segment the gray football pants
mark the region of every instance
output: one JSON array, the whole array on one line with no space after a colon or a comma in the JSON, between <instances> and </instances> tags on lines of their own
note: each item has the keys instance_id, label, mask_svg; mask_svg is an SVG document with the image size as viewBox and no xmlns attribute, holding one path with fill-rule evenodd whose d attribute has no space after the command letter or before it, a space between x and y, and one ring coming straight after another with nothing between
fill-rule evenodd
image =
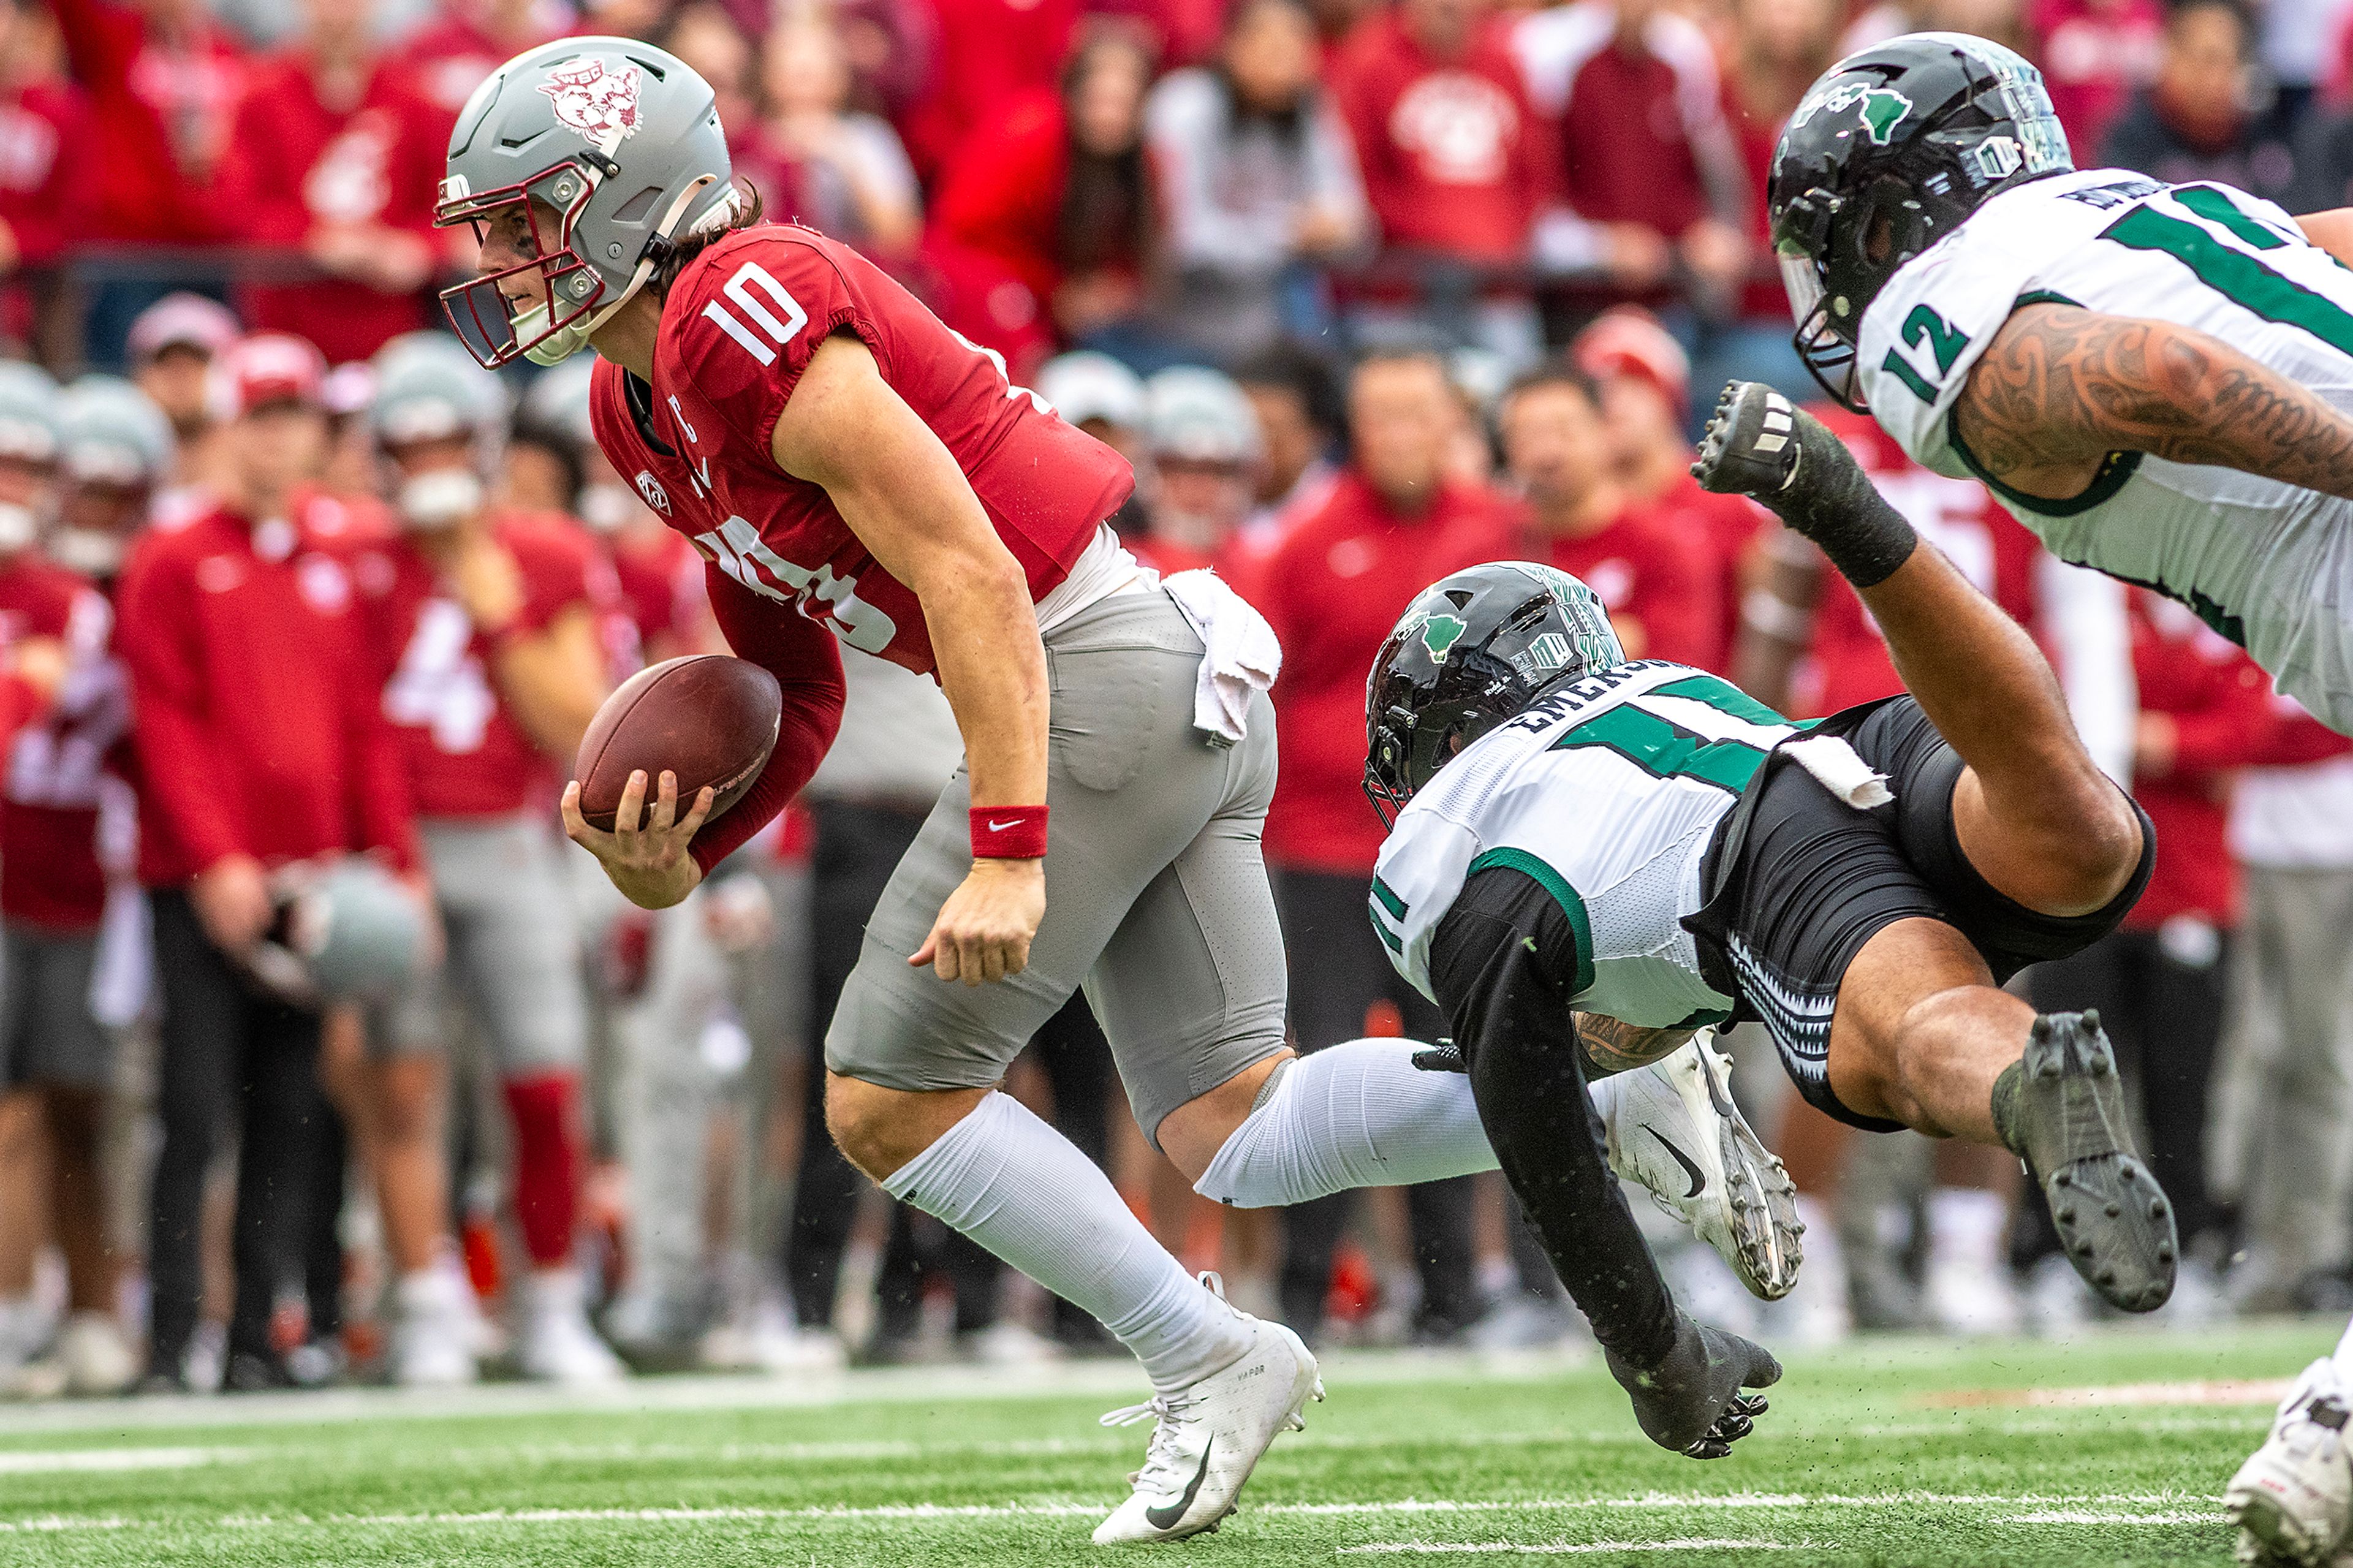
<instances>
[{"instance_id":1,"label":"gray football pants","mask_svg":"<svg viewBox=\"0 0 2353 1568\"><path fill-rule=\"evenodd\" d=\"M1283 945L1260 847L1276 774L1274 713L1263 693L1250 706L1247 740L1230 749L1213 745L1191 723L1203 643L1165 591L1117 595L1088 608L1045 639L1050 686L1047 909L1025 972L1000 984L969 987L908 966L944 903L970 870L968 773L959 768L885 889L826 1039L830 1070L887 1088L923 1091L993 1086L1032 1035L1082 986L1111 1044L1138 1124L1151 1138L1166 1114L1283 1047L1285 983Z\"/></svg>"},{"instance_id":2,"label":"gray football pants","mask_svg":"<svg viewBox=\"0 0 2353 1568\"><path fill-rule=\"evenodd\" d=\"M2265 1289L2283 1289L2308 1269L2342 1267L2353 1253L2348 1210L2353 1208L2353 870L2310 870L2245 868L2245 917L2232 958L2232 999L2209 1121L2209 1184L2217 1201L2240 1204L2252 1268L2259 1271Z\"/></svg>"}]
</instances>

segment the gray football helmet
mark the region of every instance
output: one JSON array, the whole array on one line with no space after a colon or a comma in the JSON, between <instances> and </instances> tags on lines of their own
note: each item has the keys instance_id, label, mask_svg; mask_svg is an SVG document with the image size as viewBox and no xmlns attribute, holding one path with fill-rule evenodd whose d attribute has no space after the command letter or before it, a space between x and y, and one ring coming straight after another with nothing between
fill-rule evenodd
<instances>
[{"instance_id":1,"label":"gray football helmet","mask_svg":"<svg viewBox=\"0 0 2353 1568\"><path fill-rule=\"evenodd\" d=\"M500 379L481 366L469 351L444 332L418 331L400 335L380 349L372 363L375 387L368 407L369 422L378 440L387 447L465 435L484 442L494 442L503 428L510 401Z\"/></svg>"},{"instance_id":2,"label":"gray football helmet","mask_svg":"<svg viewBox=\"0 0 2353 1568\"><path fill-rule=\"evenodd\" d=\"M551 365L584 346L590 333L643 286L675 236L723 223L737 210L732 163L710 84L678 58L649 45L620 37L584 36L544 44L513 58L477 89L461 111L452 134L435 219L437 226L481 225L508 208L520 208L533 239L531 258L443 291L443 304L459 338L482 364L496 367L521 354ZM498 285L528 268L535 268L549 290L549 304L512 312Z\"/></svg>"},{"instance_id":3,"label":"gray football helmet","mask_svg":"<svg viewBox=\"0 0 2353 1568\"><path fill-rule=\"evenodd\" d=\"M81 376L64 394L60 408L61 464L71 493L47 541L47 552L62 566L91 577L111 578L119 572L133 532L145 520L148 495L169 477L175 452L175 438L168 418L153 400L131 382L109 374ZM83 504L102 492L112 492L119 500Z\"/></svg>"}]
</instances>

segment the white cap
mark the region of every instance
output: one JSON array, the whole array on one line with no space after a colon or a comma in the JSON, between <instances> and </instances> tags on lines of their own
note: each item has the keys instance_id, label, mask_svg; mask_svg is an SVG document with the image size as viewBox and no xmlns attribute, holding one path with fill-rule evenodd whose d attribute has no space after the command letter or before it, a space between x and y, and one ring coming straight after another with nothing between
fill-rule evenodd
<instances>
[{"instance_id":1,"label":"white cap","mask_svg":"<svg viewBox=\"0 0 2353 1568\"><path fill-rule=\"evenodd\" d=\"M1115 426L1134 428L1145 422L1145 384L1130 368L1106 354L1093 351L1080 351L1059 355L1043 364L1036 378L1036 390L1051 404L1061 418L1073 425L1097 418Z\"/></svg>"},{"instance_id":2,"label":"white cap","mask_svg":"<svg viewBox=\"0 0 2353 1568\"><path fill-rule=\"evenodd\" d=\"M1220 372L1195 367L1176 367L1157 373L1147 384L1146 442L1154 455L1197 462L1242 465L1253 461L1262 453L1261 437L1255 411L1237 383Z\"/></svg>"}]
</instances>

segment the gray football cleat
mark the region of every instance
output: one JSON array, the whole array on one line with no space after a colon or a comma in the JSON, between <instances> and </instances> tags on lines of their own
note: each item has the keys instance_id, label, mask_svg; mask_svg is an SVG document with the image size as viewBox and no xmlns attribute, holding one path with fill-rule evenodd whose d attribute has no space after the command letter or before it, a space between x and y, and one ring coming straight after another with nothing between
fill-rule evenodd
<instances>
[{"instance_id":1,"label":"gray football cleat","mask_svg":"<svg viewBox=\"0 0 2353 1568\"><path fill-rule=\"evenodd\" d=\"M2173 1289L2179 1251L2171 1205L2134 1147L2120 1077L2096 1012L2045 1014L2033 1024L2024 1053L2017 1114L2028 1167L2042 1187L2065 1254L2077 1271L2105 1300L2125 1311L2147 1312L2164 1304Z\"/></svg>"}]
</instances>

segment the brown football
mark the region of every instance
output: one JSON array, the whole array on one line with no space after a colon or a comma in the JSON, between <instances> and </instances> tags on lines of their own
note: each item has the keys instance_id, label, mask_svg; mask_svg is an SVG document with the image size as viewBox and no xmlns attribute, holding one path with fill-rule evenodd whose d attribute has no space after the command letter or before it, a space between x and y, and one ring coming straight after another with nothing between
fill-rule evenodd
<instances>
[{"instance_id":1,"label":"brown football","mask_svg":"<svg viewBox=\"0 0 2353 1568\"><path fill-rule=\"evenodd\" d=\"M675 773L681 816L706 784L715 789L714 818L740 800L756 780L776 742L781 717L781 689L774 675L755 664L728 655L685 656L651 666L630 678L607 699L586 731L577 754L575 775L582 784L580 809L589 826L612 830L620 797L633 770L648 773L647 802L650 808L663 768Z\"/></svg>"}]
</instances>

